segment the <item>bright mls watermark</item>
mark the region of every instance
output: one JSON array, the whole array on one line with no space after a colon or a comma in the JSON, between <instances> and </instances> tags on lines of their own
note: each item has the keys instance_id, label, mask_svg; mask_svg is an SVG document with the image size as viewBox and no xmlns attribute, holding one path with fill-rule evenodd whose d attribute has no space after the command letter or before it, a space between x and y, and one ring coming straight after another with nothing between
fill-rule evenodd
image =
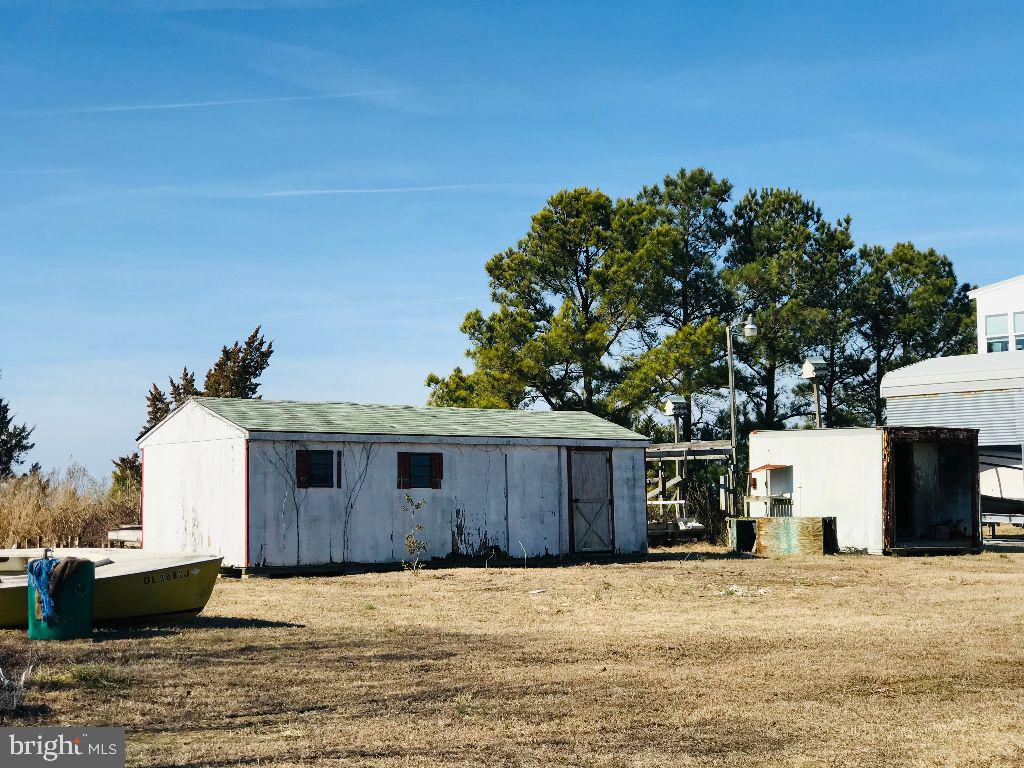
<instances>
[{"instance_id":1,"label":"bright mls watermark","mask_svg":"<svg viewBox=\"0 0 1024 768\"><path fill-rule=\"evenodd\" d=\"M0 729L0 766L16 768L34 768L38 766L54 766L73 765L82 768L125 768L125 733L123 728L113 727L83 728L51 728L10 728Z\"/></svg>"}]
</instances>

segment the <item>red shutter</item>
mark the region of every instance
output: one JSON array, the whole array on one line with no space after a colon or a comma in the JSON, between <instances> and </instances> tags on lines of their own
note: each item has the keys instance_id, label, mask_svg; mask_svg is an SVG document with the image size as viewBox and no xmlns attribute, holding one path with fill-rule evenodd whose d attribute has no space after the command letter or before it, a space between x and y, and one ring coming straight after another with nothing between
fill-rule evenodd
<instances>
[{"instance_id":1,"label":"red shutter","mask_svg":"<svg viewBox=\"0 0 1024 768\"><path fill-rule=\"evenodd\" d=\"M411 487L410 480L410 455L406 452L399 452L397 455L397 488L402 489L408 489Z\"/></svg>"},{"instance_id":2,"label":"red shutter","mask_svg":"<svg viewBox=\"0 0 1024 768\"><path fill-rule=\"evenodd\" d=\"M343 450L338 450L336 456L336 488L342 488L342 477L343 455Z\"/></svg>"},{"instance_id":3,"label":"red shutter","mask_svg":"<svg viewBox=\"0 0 1024 768\"><path fill-rule=\"evenodd\" d=\"M443 454L439 453L431 453L431 489L440 489L442 485L443 473Z\"/></svg>"},{"instance_id":4,"label":"red shutter","mask_svg":"<svg viewBox=\"0 0 1024 768\"><path fill-rule=\"evenodd\" d=\"M296 484L298 488L309 488L309 450L296 450Z\"/></svg>"}]
</instances>

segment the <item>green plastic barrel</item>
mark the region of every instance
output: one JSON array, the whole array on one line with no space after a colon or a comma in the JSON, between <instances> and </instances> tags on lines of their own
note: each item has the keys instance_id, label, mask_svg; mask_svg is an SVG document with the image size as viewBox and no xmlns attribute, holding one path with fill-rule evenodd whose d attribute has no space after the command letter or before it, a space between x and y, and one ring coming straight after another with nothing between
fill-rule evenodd
<instances>
[{"instance_id":1,"label":"green plastic barrel","mask_svg":"<svg viewBox=\"0 0 1024 768\"><path fill-rule=\"evenodd\" d=\"M30 582L28 586L28 638L36 640L63 640L89 637L92 633L95 568L93 561L81 561L69 578L65 580L55 596L54 603L56 613L60 617L60 621L49 623L41 618L40 610L37 606L36 591Z\"/></svg>"}]
</instances>

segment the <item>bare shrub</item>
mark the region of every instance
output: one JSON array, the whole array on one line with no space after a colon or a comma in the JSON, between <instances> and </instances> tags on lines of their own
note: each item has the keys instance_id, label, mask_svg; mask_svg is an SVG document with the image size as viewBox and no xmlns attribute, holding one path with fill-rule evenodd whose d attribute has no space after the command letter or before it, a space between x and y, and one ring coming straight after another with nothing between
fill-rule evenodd
<instances>
[{"instance_id":1,"label":"bare shrub","mask_svg":"<svg viewBox=\"0 0 1024 768\"><path fill-rule=\"evenodd\" d=\"M138 495L119 490L111 491L107 483L95 480L81 465L73 464L62 472L34 473L4 481L0 486L0 547L34 546L100 546L105 543L107 532L120 525L139 523Z\"/></svg>"},{"instance_id":2,"label":"bare shrub","mask_svg":"<svg viewBox=\"0 0 1024 768\"><path fill-rule=\"evenodd\" d=\"M0 721L17 710L24 696L26 687L32 676L33 666L29 665L19 675L13 672L9 678L2 668L0 668Z\"/></svg>"}]
</instances>

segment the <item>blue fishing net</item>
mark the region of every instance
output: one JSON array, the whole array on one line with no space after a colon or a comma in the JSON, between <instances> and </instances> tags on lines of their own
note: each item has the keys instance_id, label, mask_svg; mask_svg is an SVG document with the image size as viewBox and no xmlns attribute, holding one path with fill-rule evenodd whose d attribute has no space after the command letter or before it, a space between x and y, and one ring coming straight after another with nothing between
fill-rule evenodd
<instances>
[{"instance_id":1,"label":"blue fishing net","mask_svg":"<svg viewBox=\"0 0 1024 768\"><path fill-rule=\"evenodd\" d=\"M42 610L42 619L48 623L60 623L60 618L56 613L54 603L49 592L49 583L51 574L58 562L58 559L44 558L32 560L28 566L28 580L36 591Z\"/></svg>"}]
</instances>

